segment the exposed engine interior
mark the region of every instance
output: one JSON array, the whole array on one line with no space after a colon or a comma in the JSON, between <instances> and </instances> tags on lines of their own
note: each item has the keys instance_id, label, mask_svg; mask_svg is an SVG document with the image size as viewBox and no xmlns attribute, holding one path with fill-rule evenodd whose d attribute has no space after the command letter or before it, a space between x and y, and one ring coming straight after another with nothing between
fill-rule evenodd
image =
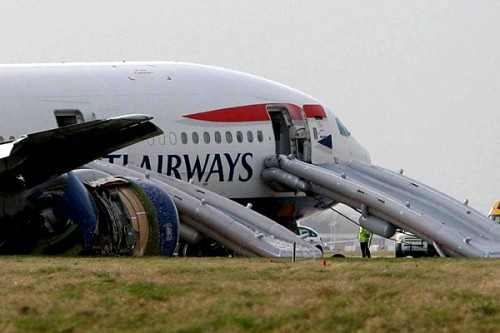
<instances>
[{"instance_id":1,"label":"exposed engine interior","mask_svg":"<svg viewBox=\"0 0 500 333\"><path fill-rule=\"evenodd\" d=\"M136 256L149 255L173 255L179 239L179 220L176 208L169 194L153 184L140 180L118 178L91 170L76 170L37 187L25 198L24 209L9 218L5 226L7 230L1 234L0 252L5 253L67 254L106 255L132 255Z\"/></svg>"}]
</instances>

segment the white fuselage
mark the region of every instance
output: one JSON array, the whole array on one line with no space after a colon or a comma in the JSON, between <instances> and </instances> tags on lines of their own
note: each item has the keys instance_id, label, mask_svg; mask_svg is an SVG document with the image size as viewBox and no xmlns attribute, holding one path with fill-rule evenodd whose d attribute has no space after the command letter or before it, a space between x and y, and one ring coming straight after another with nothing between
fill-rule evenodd
<instances>
[{"instance_id":1,"label":"white fuselage","mask_svg":"<svg viewBox=\"0 0 500 333\"><path fill-rule=\"evenodd\" d=\"M260 178L265 158L276 153L293 153L315 164L351 159L370 160L367 151L350 135L344 133L330 109L319 101L298 91L277 83L243 73L207 66L170 62L145 63L62 64L52 65L0 65L0 141L15 138L28 133L54 128L67 122L87 121L134 113L149 114L165 134L121 150L107 157L111 162L120 164L133 163L155 171L198 183L229 198L258 198L290 195L272 191ZM276 134L281 131L282 138L278 144Z\"/></svg>"}]
</instances>

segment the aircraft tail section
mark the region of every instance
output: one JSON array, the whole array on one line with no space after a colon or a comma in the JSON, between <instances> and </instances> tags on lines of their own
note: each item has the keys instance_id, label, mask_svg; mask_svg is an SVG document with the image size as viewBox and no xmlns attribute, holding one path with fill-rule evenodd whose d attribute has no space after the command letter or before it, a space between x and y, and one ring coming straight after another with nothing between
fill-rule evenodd
<instances>
[{"instance_id":1,"label":"aircraft tail section","mask_svg":"<svg viewBox=\"0 0 500 333\"><path fill-rule=\"evenodd\" d=\"M280 155L270 157L266 162L266 169L262 177L271 185L278 183L311 194L321 195L361 211L360 224L385 237L391 237L397 227L413 233L428 242L434 244L440 255L463 257L500 257L500 227L481 213L441 192L407 177L383 168L357 161L338 164L325 164L317 166Z\"/></svg>"}]
</instances>

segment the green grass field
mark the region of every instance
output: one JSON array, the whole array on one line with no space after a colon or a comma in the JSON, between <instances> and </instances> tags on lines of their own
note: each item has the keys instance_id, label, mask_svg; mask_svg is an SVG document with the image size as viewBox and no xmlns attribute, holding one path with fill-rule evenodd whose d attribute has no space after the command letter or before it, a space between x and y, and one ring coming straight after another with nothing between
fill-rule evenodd
<instances>
[{"instance_id":1,"label":"green grass field","mask_svg":"<svg viewBox=\"0 0 500 333\"><path fill-rule=\"evenodd\" d=\"M239 258L88 258L0 256L0 332L267 332L500 332L500 260L474 259L411 259L377 258L369 260L355 258L315 259L300 259L294 264L289 259Z\"/></svg>"}]
</instances>

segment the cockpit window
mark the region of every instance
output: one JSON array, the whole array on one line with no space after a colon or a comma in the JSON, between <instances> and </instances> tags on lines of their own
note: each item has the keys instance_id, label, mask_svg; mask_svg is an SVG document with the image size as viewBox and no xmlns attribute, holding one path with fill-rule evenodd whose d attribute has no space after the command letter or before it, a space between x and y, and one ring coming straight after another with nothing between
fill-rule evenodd
<instances>
[{"instance_id":1,"label":"cockpit window","mask_svg":"<svg viewBox=\"0 0 500 333\"><path fill-rule=\"evenodd\" d=\"M351 133L350 132L340 120L339 118L336 118L336 121L341 135L345 136L346 137L350 136Z\"/></svg>"}]
</instances>

